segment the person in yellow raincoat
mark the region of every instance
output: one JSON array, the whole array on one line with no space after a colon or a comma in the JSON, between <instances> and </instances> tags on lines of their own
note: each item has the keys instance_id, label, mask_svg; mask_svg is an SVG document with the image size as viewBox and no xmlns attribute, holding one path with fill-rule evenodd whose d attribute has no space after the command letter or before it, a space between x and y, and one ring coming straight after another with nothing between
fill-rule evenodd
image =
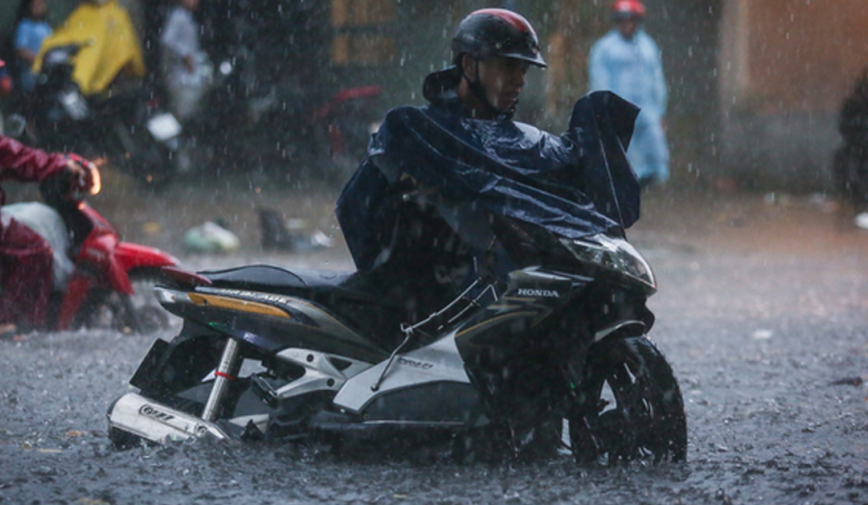
<instances>
[{"instance_id":1,"label":"person in yellow raincoat","mask_svg":"<svg viewBox=\"0 0 868 505\"><path fill-rule=\"evenodd\" d=\"M90 0L79 5L53 34L44 41L34 64L34 73L40 70L44 53L53 48L73 44L79 45L81 48L74 61L73 79L80 87L82 94L88 96L105 92L120 73L138 78L144 77L146 71L139 39L126 9L120 5L117 0Z\"/></svg>"}]
</instances>

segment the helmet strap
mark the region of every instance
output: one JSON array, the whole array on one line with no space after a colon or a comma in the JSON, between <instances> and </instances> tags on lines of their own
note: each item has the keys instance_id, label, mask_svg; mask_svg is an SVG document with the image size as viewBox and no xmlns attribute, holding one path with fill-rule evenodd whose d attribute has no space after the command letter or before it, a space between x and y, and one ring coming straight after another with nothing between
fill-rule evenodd
<instances>
[{"instance_id":1,"label":"helmet strap","mask_svg":"<svg viewBox=\"0 0 868 505\"><path fill-rule=\"evenodd\" d=\"M469 89L473 94L486 108L494 117L506 116L507 119L511 119L515 112L515 108L508 110L503 110L496 107L488 100L486 91L482 85L479 76L479 67L480 59L470 55L476 60L477 64L474 78L472 79L465 73L463 65L459 61L459 67L462 75L468 82Z\"/></svg>"}]
</instances>

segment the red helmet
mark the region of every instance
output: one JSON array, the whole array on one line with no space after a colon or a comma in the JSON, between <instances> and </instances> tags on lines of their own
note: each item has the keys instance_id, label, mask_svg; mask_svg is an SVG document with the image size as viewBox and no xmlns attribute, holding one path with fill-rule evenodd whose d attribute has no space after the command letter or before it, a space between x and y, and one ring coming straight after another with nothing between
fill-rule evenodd
<instances>
[{"instance_id":1,"label":"red helmet","mask_svg":"<svg viewBox=\"0 0 868 505\"><path fill-rule=\"evenodd\" d=\"M645 6L638 0L617 0L613 5L612 9L615 20L635 18L641 19L645 17L646 13Z\"/></svg>"}]
</instances>

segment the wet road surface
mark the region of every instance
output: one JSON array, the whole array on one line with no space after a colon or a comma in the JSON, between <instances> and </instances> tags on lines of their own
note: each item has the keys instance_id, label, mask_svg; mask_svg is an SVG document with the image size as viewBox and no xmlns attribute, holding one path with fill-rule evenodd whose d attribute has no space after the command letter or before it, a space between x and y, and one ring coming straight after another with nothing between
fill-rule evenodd
<instances>
[{"instance_id":1,"label":"wet road surface","mask_svg":"<svg viewBox=\"0 0 868 505\"><path fill-rule=\"evenodd\" d=\"M578 467L566 456L551 461L511 465L455 465L439 454L422 451L388 459L371 452L343 458L322 448L264 444L230 445L205 441L116 452L106 438L105 412L111 401L128 390L127 381L155 337L141 337L103 330L29 335L21 342L0 341L0 503L159 504L433 503L437 504L606 503L868 503L868 392L859 379L868 375L868 233L857 230L827 201L757 195L709 195L671 190L655 190L646 197L642 218L629 235L655 269L661 290L649 303L658 320L650 335L670 360L684 392L689 428L688 463L655 466ZM114 183L114 195L99 195L92 203L132 241L160 247L178 256L186 267L199 269L259 262L328 269L352 268L330 210L336 194L324 187L285 188L247 182L205 189L173 188L152 198L119 182ZM257 205L273 207L333 236L338 244L324 252L264 254L259 246ZM180 243L186 228L217 216L224 218L241 238L242 250L231 256L187 255Z\"/></svg>"}]
</instances>

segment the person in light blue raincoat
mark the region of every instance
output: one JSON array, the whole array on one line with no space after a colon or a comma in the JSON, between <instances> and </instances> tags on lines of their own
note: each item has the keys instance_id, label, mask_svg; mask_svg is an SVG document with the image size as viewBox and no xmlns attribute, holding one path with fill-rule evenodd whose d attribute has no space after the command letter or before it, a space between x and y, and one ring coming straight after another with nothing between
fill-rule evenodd
<instances>
[{"instance_id":1,"label":"person in light blue raincoat","mask_svg":"<svg viewBox=\"0 0 868 505\"><path fill-rule=\"evenodd\" d=\"M667 91L658 46L640 26L646 12L643 4L637 0L617 0L613 6L613 17L617 26L593 45L589 58L590 90L610 90L639 107L641 111L635 125L633 136L627 155L642 186L666 182L669 177L669 152L663 127L663 119L666 111Z\"/></svg>"}]
</instances>

